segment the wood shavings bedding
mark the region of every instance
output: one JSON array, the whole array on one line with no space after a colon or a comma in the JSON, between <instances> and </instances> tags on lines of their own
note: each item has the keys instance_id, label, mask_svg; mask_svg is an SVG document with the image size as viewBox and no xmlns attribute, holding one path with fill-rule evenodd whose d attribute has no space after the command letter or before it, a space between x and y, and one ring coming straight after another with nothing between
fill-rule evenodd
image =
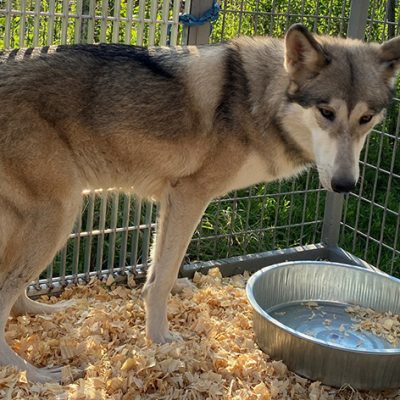
<instances>
[{"instance_id":1,"label":"wood shavings bedding","mask_svg":"<svg viewBox=\"0 0 400 400\"><path fill-rule=\"evenodd\" d=\"M346 308L346 312L350 314L354 323L351 329L360 331L362 330L371 332L376 335L384 338L395 347L399 346L400 338L400 315L395 315L389 312L385 313L379 313L369 308L365 308L358 306L350 306Z\"/></svg>"},{"instance_id":2,"label":"wood shavings bedding","mask_svg":"<svg viewBox=\"0 0 400 400\"><path fill-rule=\"evenodd\" d=\"M305 400L368 399L400 399L400 392L374 393L359 393L348 388L340 390L324 386L317 382L311 382L288 371L286 366L280 361L273 361L256 346L252 326L252 310L247 301L244 288L248 276L239 275L231 278L222 278L218 270L213 268L208 275L195 274L193 287L171 297L169 305L169 317L173 329L180 332L184 338L183 342L161 345L154 345L146 340L144 330L144 310L139 288L116 286L110 279L109 286L94 280L88 285L69 288L62 294L61 299L75 299L76 303L68 311L46 316L25 316L9 319L7 330L7 340L18 353L37 366L66 366L63 371L64 384L36 384L28 382L25 374L10 367L0 367L0 399L80 400L193 399L217 399L258 400L281 399ZM48 302L57 302L56 298L42 299ZM82 377L74 380L80 370Z\"/></svg>"}]
</instances>

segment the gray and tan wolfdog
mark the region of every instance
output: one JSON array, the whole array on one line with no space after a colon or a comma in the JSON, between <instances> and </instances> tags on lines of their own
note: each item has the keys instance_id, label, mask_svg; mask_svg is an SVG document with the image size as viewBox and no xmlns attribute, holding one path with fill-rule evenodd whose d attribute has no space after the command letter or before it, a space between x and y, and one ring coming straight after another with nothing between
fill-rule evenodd
<instances>
[{"instance_id":1,"label":"gray and tan wolfdog","mask_svg":"<svg viewBox=\"0 0 400 400\"><path fill-rule=\"evenodd\" d=\"M176 281L179 268L192 234L208 203L214 198L235 189L292 176L313 165L317 167L323 188L339 192L352 191L359 177L359 156L368 132L381 120L393 94L394 79L400 61L400 37L381 44L367 44L360 41L313 35L304 26L297 24L289 29L284 40L268 38L239 38L228 43L201 47L161 48L146 49L124 45L77 45L14 50L0 54L0 230L0 365L10 364L27 371L29 379L43 382L60 379L60 369L39 369L28 363L11 350L5 339L5 326L9 314L52 312L62 309L66 304L50 306L37 303L26 297L25 288L50 262L65 241L77 216L84 189L116 187L160 202L157 238L143 294L146 310L146 334L153 342L162 343L175 340L179 336L169 331L167 317L167 298Z\"/></svg>"}]
</instances>

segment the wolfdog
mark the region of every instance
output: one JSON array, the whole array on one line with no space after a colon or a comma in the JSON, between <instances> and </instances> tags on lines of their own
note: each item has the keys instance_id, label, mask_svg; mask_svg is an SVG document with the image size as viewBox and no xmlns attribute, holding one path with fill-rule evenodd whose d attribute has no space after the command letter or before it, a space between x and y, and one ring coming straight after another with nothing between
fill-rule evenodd
<instances>
[{"instance_id":1,"label":"wolfdog","mask_svg":"<svg viewBox=\"0 0 400 400\"><path fill-rule=\"evenodd\" d=\"M176 280L180 264L192 235L208 203L214 198L235 189L292 176L313 165L318 168L321 185L329 191L346 192L353 190L359 177L359 156L368 132L381 120L393 94L394 81L400 58L400 37L381 44L367 44L360 41L313 35L299 23L289 29L284 39L260 38L239 38L223 44L197 47L157 48L146 49L127 45L71 45L7 51L0 54L0 202L1 206L0 269L0 365L10 364L27 371L29 379L43 382L60 379L60 369L39 369L28 363L11 350L5 339L5 326L9 314L52 312L67 306L63 304L53 306L36 303L26 296L25 288L51 260L66 240L76 218L84 189L116 187L160 202L160 211L152 262L143 291L146 313L146 334L150 340L160 343L176 340L179 336L169 331L167 317L167 298Z\"/></svg>"}]
</instances>

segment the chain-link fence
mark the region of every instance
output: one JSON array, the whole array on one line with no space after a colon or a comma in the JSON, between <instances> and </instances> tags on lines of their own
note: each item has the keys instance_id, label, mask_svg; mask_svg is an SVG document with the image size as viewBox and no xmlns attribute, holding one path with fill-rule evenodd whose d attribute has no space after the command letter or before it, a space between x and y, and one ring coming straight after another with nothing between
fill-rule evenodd
<instances>
[{"instance_id":1,"label":"chain-link fence","mask_svg":"<svg viewBox=\"0 0 400 400\"><path fill-rule=\"evenodd\" d=\"M355 192L345 197L342 212L340 197L332 199L321 189L316 171L311 171L294 180L257 186L234 192L211 203L203 217L189 247L185 263L238 257L235 262L246 259L246 266L269 262L279 253L280 259L291 258L295 252L296 257L332 258L332 252L321 251L328 243L331 250L335 244L387 272L400 275L399 240L400 158L398 152L399 130L399 99L396 98L389 110L386 119L369 137L361 159L361 181ZM181 15L197 8L210 8L214 2L210 0L174 1L126 0L49 0L45 1L23 0L0 0L0 48L9 48L83 42L115 42L145 45L183 44L194 41L188 39L191 27L183 26L179 21ZM105 275L116 271L143 274L149 262L149 249L157 215L157 205L104 189L85 194L81 216L69 241L37 283L37 289L47 290L57 283L64 284L68 281L87 280L93 274ZM210 30L210 24L201 27L213 44L240 35L271 35L281 37L292 23L301 22L314 32L346 36L346 32L365 32L365 40L381 41L399 34L399 1L312 0L221 0L218 18ZM276 252L260 256L243 256L271 250Z\"/></svg>"}]
</instances>

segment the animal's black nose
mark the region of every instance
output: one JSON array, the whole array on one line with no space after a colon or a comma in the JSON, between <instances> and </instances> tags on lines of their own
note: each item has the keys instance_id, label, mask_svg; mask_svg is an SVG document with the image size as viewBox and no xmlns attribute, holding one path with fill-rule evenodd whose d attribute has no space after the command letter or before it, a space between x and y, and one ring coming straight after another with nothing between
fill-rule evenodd
<instances>
[{"instance_id":1,"label":"animal's black nose","mask_svg":"<svg viewBox=\"0 0 400 400\"><path fill-rule=\"evenodd\" d=\"M333 191L339 193L346 193L350 192L355 189L356 183L353 179L343 178L337 178L333 177L331 181L331 186Z\"/></svg>"}]
</instances>

